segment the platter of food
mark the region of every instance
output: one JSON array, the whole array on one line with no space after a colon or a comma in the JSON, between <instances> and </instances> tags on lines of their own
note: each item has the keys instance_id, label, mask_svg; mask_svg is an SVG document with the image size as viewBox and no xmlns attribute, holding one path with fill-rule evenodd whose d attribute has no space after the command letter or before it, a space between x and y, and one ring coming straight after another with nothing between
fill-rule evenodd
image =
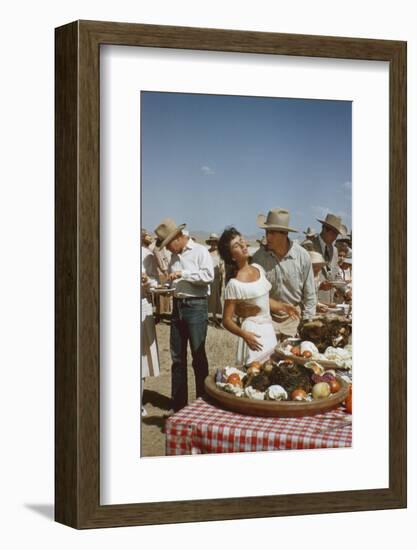
<instances>
[{"instance_id":1,"label":"platter of food","mask_svg":"<svg viewBox=\"0 0 417 550\"><path fill-rule=\"evenodd\" d=\"M205 381L205 387L207 394L223 408L248 415L272 417L294 417L309 416L325 412L335 408L345 401L348 396L350 385L334 372L325 371L320 365L300 365L290 361L281 361L272 358L262 364L256 362L246 367L226 367L217 369L215 374L209 375Z\"/></svg>"},{"instance_id":2,"label":"platter of food","mask_svg":"<svg viewBox=\"0 0 417 550\"><path fill-rule=\"evenodd\" d=\"M341 305L336 305L332 307L328 307L325 313L328 314L341 315L346 316L349 310L349 306L344 304L339 304Z\"/></svg>"},{"instance_id":3,"label":"platter of food","mask_svg":"<svg viewBox=\"0 0 417 550\"><path fill-rule=\"evenodd\" d=\"M345 348L329 346L321 354L313 342L305 341L298 343L294 343L292 338L284 341L275 347L274 355L279 359L292 361L297 364L301 365L305 365L309 362L316 362L325 369L338 369L351 371L352 366L352 349L350 345L343 347Z\"/></svg>"},{"instance_id":4,"label":"platter of food","mask_svg":"<svg viewBox=\"0 0 417 550\"><path fill-rule=\"evenodd\" d=\"M173 293L175 289L163 286L157 286L159 287L154 287L150 289L152 293L157 294L169 294Z\"/></svg>"},{"instance_id":5,"label":"platter of food","mask_svg":"<svg viewBox=\"0 0 417 550\"><path fill-rule=\"evenodd\" d=\"M323 355L328 348L346 348L351 345L352 324L352 320L342 315L334 315L328 314L313 317L315 318L302 320L299 327L299 333L301 341L306 341L313 342L317 350ZM331 357L322 357L322 359L334 359Z\"/></svg>"},{"instance_id":6,"label":"platter of food","mask_svg":"<svg viewBox=\"0 0 417 550\"><path fill-rule=\"evenodd\" d=\"M328 282L335 288L343 288L347 286L347 282L343 280L329 280Z\"/></svg>"}]
</instances>

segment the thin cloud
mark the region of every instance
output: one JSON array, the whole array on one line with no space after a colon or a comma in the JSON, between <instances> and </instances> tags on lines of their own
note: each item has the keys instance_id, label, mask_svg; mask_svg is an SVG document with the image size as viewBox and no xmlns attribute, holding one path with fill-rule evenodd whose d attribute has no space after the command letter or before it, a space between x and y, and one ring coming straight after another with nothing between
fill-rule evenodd
<instances>
[{"instance_id":1,"label":"thin cloud","mask_svg":"<svg viewBox=\"0 0 417 550\"><path fill-rule=\"evenodd\" d=\"M202 166L201 168L201 172L206 176L214 175L215 173L215 172L211 167L207 166Z\"/></svg>"},{"instance_id":2,"label":"thin cloud","mask_svg":"<svg viewBox=\"0 0 417 550\"><path fill-rule=\"evenodd\" d=\"M346 181L342 184L342 188L345 190L350 192L352 189L352 182L350 181Z\"/></svg>"}]
</instances>

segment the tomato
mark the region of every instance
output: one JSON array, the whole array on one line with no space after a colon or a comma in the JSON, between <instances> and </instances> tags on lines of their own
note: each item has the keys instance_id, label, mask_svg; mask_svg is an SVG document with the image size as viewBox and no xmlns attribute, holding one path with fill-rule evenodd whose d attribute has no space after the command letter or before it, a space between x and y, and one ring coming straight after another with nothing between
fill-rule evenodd
<instances>
[{"instance_id":1,"label":"tomato","mask_svg":"<svg viewBox=\"0 0 417 550\"><path fill-rule=\"evenodd\" d=\"M303 357L306 358L311 358L312 356L312 352L308 350L305 350L302 354Z\"/></svg>"},{"instance_id":2,"label":"tomato","mask_svg":"<svg viewBox=\"0 0 417 550\"><path fill-rule=\"evenodd\" d=\"M345 401L346 412L352 414L352 384L349 385L348 395Z\"/></svg>"},{"instance_id":3,"label":"tomato","mask_svg":"<svg viewBox=\"0 0 417 550\"><path fill-rule=\"evenodd\" d=\"M237 386L241 386L243 385L240 377L238 373L233 373L229 375L226 381L228 383Z\"/></svg>"}]
</instances>

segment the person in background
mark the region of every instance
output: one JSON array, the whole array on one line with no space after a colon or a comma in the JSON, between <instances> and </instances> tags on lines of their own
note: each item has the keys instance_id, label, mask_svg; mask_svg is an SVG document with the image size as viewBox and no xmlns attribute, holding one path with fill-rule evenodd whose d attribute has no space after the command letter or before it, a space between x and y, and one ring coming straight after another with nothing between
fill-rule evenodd
<instances>
[{"instance_id":1,"label":"person in background","mask_svg":"<svg viewBox=\"0 0 417 550\"><path fill-rule=\"evenodd\" d=\"M322 268L326 266L326 263L323 257L319 252L313 251L309 251L309 253L312 264L314 276L314 280L317 299L317 304L316 309L317 313L326 313L328 309L329 304L325 304L320 302L318 298L320 284L324 279Z\"/></svg>"},{"instance_id":2,"label":"person in background","mask_svg":"<svg viewBox=\"0 0 417 550\"><path fill-rule=\"evenodd\" d=\"M305 230L307 231L303 231L303 235L304 234L306 239L312 240L316 235L316 232L313 230L312 230L310 226Z\"/></svg>"},{"instance_id":3,"label":"person in background","mask_svg":"<svg viewBox=\"0 0 417 550\"><path fill-rule=\"evenodd\" d=\"M347 235L342 235L338 237L335 243L335 245L338 251L339 255L339 257L342 252L344 252L345 256L350 257L351 257L352 252L352 248L351 234L345 234Z\"/></svg>"},{"instance_id":4,"label":"person in background","mask_svg":"<svg viewBox=\"0 0 417 550\"><path fill-rule=\"evenodd\" d=\"M352 299L352 258L343 256L342 254L342 258L339 258L339 266L341 270L342 276L344 280L347 284L344 289L338 289L335 294L335 303L343 303L345 302L350 303Z\"/></svg>"},{"instance_id":5,"label":"person in background","mask_svg":"<svg viewBox=\"0 0 417 550\"><path fill-rule=\"evenodd\" d=\"M156 258L160 282L163 284L168 281L168 268L171 255L166 248L159 249L160 242L156 239L154 242L153 252ZM159 294L155 297L156 319L162 321L166 316L171 314L172 310L172 299L170 295Z\"/></svg>"},{"instance_id":6,"label":"person in background","mask_svg":"<svg viewBox=\"0 0 417 550\"><path fill-rule=\"evenodd\" d=\"M257 218L257 225L266 230L267 249L259 249L253 257L253 263L257 263L264 268L267 278L271 284L270 297L278 301L284 302L295 306L303 319L310 319L315 315L317 302L312 265L308 252L296 242L288 238L289 232L299 232L289 226L289 210L278 208L269 211L267 216L260 214ZM296 335L301 318L294 319L292 316L280 317L274 316L274 327L283 337Z\"/></svg>"},{"instance_id":7,"label":"person in background","mask_svg":"<svg viewBox=\"0 0 417 550\"><path fill-rule=\"evenodd\" d=\"M265 235L260 239L256 239L256 241L259 245L259 248L266 249L267 247L267 243Z\"/></svg>"},{"instance_id":8,"label":"person in background","mask_svg":"<svg viewBox=\"0 0 417 550\"><path fill-rule=\"evenodd\" d=\"M341 273L338 263L338 251L334 243L338 236L345 236L347 233L347 229L339 216L329 213L324 220L317 219L322 225L321 233L312 239L313 245L313 250L322 254L326 262L326 266L322 268L323 280L320 285L319 292L319 298L320 302L333 303L334 288L331 282L343 279Z\"/></svg>"},{"instance_id":9,"label":"person in background","mask_svg":"<svg viewBox=\"0 0 417 550\"><path fill-rule=\"evenodd\" d=\"M218 244L219 238L216 233L212 233L205 242L209 247L209 253L213 263L214 275L214 279L210 286L210 294L208 298L208 303L209 323L218 328L222 328L221 322L222 312L222 301L221 301L223 281L224 271L224 264L218 252Z\"/></svg>"},{"instance_id":10,"label":"person in background","mask_svg":"<svg viewBox=\"0 0 417 550\"><path fill-rule=\"evenodd\" d=\"M188 399L187 370L187 347L189 341L192 355L192 366L195 374L196 394L197 398L204 395L204 382L208 372L208 363L205 349L208 321L208 309L207 302L210 284L214 278L213 262L206 247L195 242L183 233L186 224L177 225L173 219L166 218L155 228L155 233L160 241L160 249L166 247L172 254L168 269L168 279L174 288L173 309L171 318L170 349L172 361L171 384L172 407L175 413L187 405Z\"/></svg>"},{"instance_id":11,"label":"person in background","mask_svg":"<svg viewBox=\"0 0 417 550\"><path fill-rule=\"evenodd\" d=\"M143 228L141 234L141 371L142 385L141 392L142 400L142 417L147 415L146 409L143 405L143 392L145 377L152 376L158 376L160 372L159 358L155 325L150 288L158 286L158 275L156 259L149 247L152 241L151 235Z\"/></svg>"},{"instance_id":12,"label":"person in background","mask_svg":"<svg viewBox=\"0 0 417 550\"><path fill-rule=\"evenodd\" d=\"M309 252L313 250L313 244L311 240L309 239L304 239L300 244L303 248Z\"/></svg>"}]
</instances>

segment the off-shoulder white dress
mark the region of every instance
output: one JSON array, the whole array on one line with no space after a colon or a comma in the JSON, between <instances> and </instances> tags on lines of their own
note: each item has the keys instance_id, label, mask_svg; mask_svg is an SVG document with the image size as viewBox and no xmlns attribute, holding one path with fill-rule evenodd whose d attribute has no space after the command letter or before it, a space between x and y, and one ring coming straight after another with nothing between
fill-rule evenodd
<instances>
[{"instance_id":1,"label":"off-shoulder white dress","mask_svg":"<svg viewBox=\"0 0 417 550\"><path fill-rule=\"evenodd\" d=\"M241 327L243 330L253 332L258 335L263 347L261 351L255 351L251 350L243 339L239 337L238 342L236 358L236 363L242 365L246 365L254 361L263 361L268 359L277 344L277 341L270 314L269 293L271 285L266 278L264 269L259 264L252 264L259 272L259 277L256 281L250 282L242 282L234 278L230 279L225 289L225 300L235 300L258 306L260 310L258 314L247 318L242 321Z\"/></svg>"}]
</instances>

